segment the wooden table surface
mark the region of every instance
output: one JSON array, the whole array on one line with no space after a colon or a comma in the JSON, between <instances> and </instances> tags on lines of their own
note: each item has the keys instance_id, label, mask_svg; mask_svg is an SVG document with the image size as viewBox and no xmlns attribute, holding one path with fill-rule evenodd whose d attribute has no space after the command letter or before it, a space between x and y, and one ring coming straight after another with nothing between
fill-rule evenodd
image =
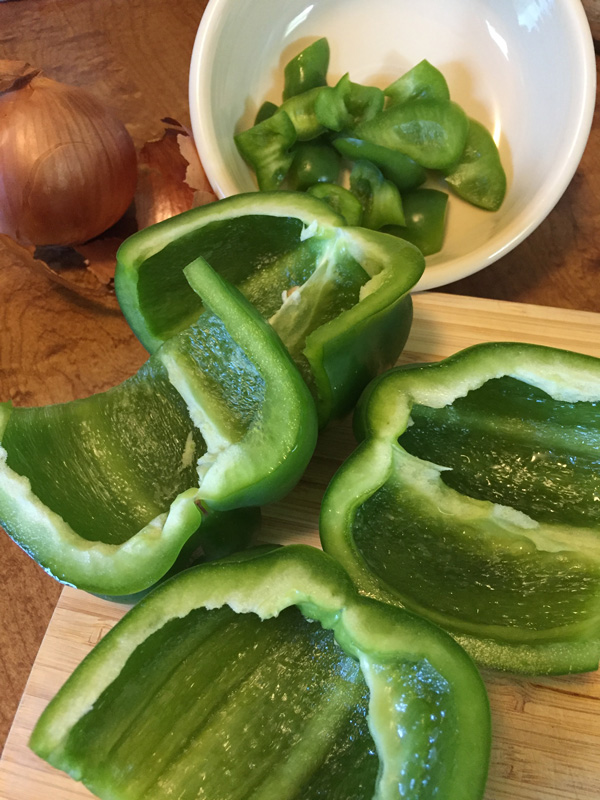
<instances>
[{"instance_id":1,"label":"wooden table surface","mask_svg":"<svg viewBox=\"0 0 600 800\"><path fill-rule=\"evenodd\" d=\"M50 77L89 88L115 110L139 145L162 134L161 118L169 115L188 125L187 80L190 55L196 31L206 0L179 0L170 4L159 0L20 0L0 3L0 58L22 59L43 67ZM0 252L0 400L10 399L17 405L34 405L67 400L105 389L127 378L147 358L119 312L80 298L44 278L20 267L8 254ZM560 202L541 226L513 252L482 272L444 288L445 292L600 312L600 115L597 107L590 138L578 171ZM61 589L4 535L0 538L0 749L3 744L39 646ZM598 25L598 0L591 0L588 6L591 22Z\"/></svg>"}]
</instances>

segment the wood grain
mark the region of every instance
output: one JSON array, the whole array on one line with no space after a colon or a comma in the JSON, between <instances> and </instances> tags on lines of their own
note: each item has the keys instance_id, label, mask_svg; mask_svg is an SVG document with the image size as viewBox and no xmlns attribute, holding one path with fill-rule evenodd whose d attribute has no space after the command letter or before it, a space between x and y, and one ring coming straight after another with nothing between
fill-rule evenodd
<instances>
[{"instance_id":1,"label":"wood grain","mask_svg":"<svg viewBox=\"0 0 600 800\"><path fill-rule=\"evenodd\" d=\"M484 676L490 697L494 734L492 758L486 800L596 800L600 795L600 673L556 678L526 679L486 672ZM0 797L4 800L31 800L42 796L48 800L81 800L92 797L85 788L41 761L27 747L27 740L41 711L80 661L123 614L126 608L66 587L61 596L38 655L0 763ZM436 360L477 342L515 339L539 344L558 345L595 355L600 355L600 318L597 314L529 306L436 293L426 293L415 297L415 322L402 361ZM318 515L322 493L336 468L355 446L348 421L333 425L323 433L315 455L302 481L284 501L265 507L261 539L286 543L296 541L318 546Z\"/></svg>"}]
</instances>

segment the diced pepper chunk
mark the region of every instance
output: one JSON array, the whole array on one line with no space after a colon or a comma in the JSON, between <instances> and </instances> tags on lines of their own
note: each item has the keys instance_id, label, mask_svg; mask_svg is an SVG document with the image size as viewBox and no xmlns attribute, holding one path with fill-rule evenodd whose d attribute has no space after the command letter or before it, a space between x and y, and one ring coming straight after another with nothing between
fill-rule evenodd
<instances>
[{"instance_id":1,"label":"diced pepper chunk","mask_svg":"<svg viewBox=\"0 0 600 800\"><path fill-rule=\"evenodd\" d=\"M374 164L363 160L356 162L350 176L350 184L352 192L359 198L363 207L363 215L362 224L366 227L377 230L390 225L404 226L405 222L402 199L396 185L384 178L381 172Z\"/></svg>"},{"instance_id":2,"label":"diced pepper chunk","mask_svg":"<svg viewBox=\"0 0 600 800\"><path fill-rule=\"evenodd\" d=\"M446 181L459 196L472 204L494 212L499 209L504 199L507 185L505 172L502 165L497 147L489 131L477 121L470 119L467 139L463 153L459 161L445 175Z\"/></svg>"},{"instance_id":3,"label":"diced pepper chunk","mask_svg":"<svg viewBox=\"0 0 600 800\"><path fill-rule=\"evenodd\" d=\"M413 159L423 167L444 170L456 163L464 151L468 130L468 119L462 108L451 101L430 99L416 99L399 104L381 112L372 119L360 124L354 129L353 134L356 138L398 151Z\"/></svg>"},{"instance_id":4,"label":"diced pepper chunk","mask_svg":"<svg viewBox=\"0 0 600 800\"><path fill-rule=\"evenodd\" d=\"M327 73L329 65L330 51L327 38L320 38L307 47L287 63L284 69L284 82L283 101L314 88L327 85Z\"/></svg>"},{"instance_id":5,"label":"diced pepper chunk","mask_svg":"<svg viewBox=\"0 0 600 800\"><path fill-rule=\"evenodd\" d=\"M234 136L236 145L241 155L253 168L256 174L259 188L264 191L275 190L280 186L288 172L293 160L293 155L289 150L296 141L297 135L293 122L284 110L280 109L249 129Z\"/></svg>"},{"instance_id":6,"label":"diced pepper chunk","mask_svg":"<svg viewBox=\"0 0 600 800\"><path fill-rule=\"evenodd\" d=\"M355 127L358 123L372 118L384 108L384 94L380 89L351 82L347 72L334 87L328 87L321 90L315 100L315 113L320 123L327 128L337 132Z\"/></svg>"},{"instance_id":7,"label":"diced pepper chunk","mask_svg":"<svg viewBox=\"0 0 600 800\"><path fill-rule=\"evenodd\" d=\"M446 80L441 72L428 61L424 59L386 88L383 92L388 99L387 108L415 99L450 100L450 93Z\"/></svg>"},{"instance_id":8,"label":"diced pepper chunk","mask_svg":"<svg viewBox=\"0 0 600 800\"><path fill-rule=\"evenodd\" d=\"M445 192L427 188L420 188L403 194L402 198L405 221L404 227L394 226L386 227L384 231L401 237L412 243L420 249L425 257L440 251L443 245L446 213L448 196Z\"/></svg>"}]
</instances>

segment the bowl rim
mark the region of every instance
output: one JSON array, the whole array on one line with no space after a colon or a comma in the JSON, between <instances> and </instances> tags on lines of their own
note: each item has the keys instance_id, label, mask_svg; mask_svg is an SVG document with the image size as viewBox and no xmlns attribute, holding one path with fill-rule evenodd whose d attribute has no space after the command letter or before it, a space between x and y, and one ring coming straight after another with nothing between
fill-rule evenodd
<instances>
[{"instance_id":1,"label":"bowl rim","mask_svg":"<svg viewBox=\"0 0 600 800\"><path fill-rule=\"evenodd\" d=\"M525 209L508 225L486 242L468 253L430 266L412 291L418 291L437 288L467 277L492 264L518 246L545 220L563 195L576 172L587 144L592 125L596 99L596 56L591 31L585 10L580 0L563 0L567 12L572 15L576 37L574 48L579 53L583 69L580 82L583 101L578 109L575 132L567 157L553 178ZM220 198L238 194L239 190L222 161L211 156L220 149L210 113L201 113L201 98L210 97L207 85L216 49L216 40L211 41L210 32L232 0L209 0L199 25L192 52L189 77L189 106L193 137L207 177L216 195ZM497 242L490 252L489 241Z\"/></svg>"}]
</instances>

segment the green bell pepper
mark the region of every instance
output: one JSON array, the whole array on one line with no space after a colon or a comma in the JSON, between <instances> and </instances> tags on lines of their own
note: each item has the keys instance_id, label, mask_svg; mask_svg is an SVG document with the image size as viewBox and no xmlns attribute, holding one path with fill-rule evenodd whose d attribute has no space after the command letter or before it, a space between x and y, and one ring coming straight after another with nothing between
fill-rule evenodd
<instances>
[{"instance_id":1,"label":"green bell pepper","mask_svg":"<svg viewBox=\"0 0 600 800\"><path fill-rule=\"evenodd\" d=\"M417 187L426 180L426 170L412 159L400 152L352 137L338 137L332 143L341 155L352 161L363 160L368 160L380 169L385 178L391 181L402 191Z\"/></svg>"},{"instance_id":2,"label":"green bell pepper","mask_svg":"<svg viewBox=\"0 0 600 800\"><path fill-rule=\"evenodd\" d=\"M282 103L280 110L288 115L295 129L298 141L307 141L315 138L325 132L325 128L316 116L316 102L319 95L323 90L320 86L306 91L299 95L295 95Z\"/></svg>"},{"instance_id":3,"label":"green bell pepper","mask_svg":"<svg viewBox=\"0 0 600 800\"><path fill-rule=\"evenodd\" d=\"M367 161L357 161L350 175L350 186L352 191L361 202L363 209L362 223L365 227L377 230L385 226L403 226L405 222L402 199L396 185L385 179L380 170L373 164Z\"/></svg>"},{"instance_id":4,"label":"green bell pepper","mask_svg":"<svg viewBox=\"0 0 600 800\"><path fill-rule=\"evenodd\" d=\"M359 596L341 567L320 551L303 545L292 545L237 562L220 562L193 568L162 585L133 608L90 653L43 712L29 743L37 754L81 782L103 800L128 800L207 797L231 800L309 800L338 797L348 800L479 800L484 792L490 748L489 704L481 678L467 655L446 633L406 611Z\"/></svg>"},{"instance_id":5,"label":"green bell pepper","mask_svg":"<svg viewBox=\"0 0 600 800\"><path fill-rule=\"evenodd\" d=\"M265 101L260 107L257 113L254 122L255 126L256 125L268 119L274 115L278 109L277 105L269 101Z\"/></svg>"},{"instance_id":6,"label":"green bell pepper","mask_svg":"<svg viewBox=\"0 0 600 800\"><path fill-rule=\"evenodd\" d=\"M127 320L144 345L151 351L197 319L203 305L185 279L181 268L197 255L204 257L226 279L238 286L279 334L314 394L321 425L350 411L365 385L379 370L394 363L404 345L411 322L411 301L408 293L424 270L424 259L416 248L391 236L345 225L345 220L319 199L303 193L274 192L240 195L197 208L132 235L119 249L115 280L117 295Z\"/></svg>"},{"instance_id":7,"label":"green bell pepper","mask_svg":"<svg viewBox=\"0 0 600 800\"><path fill-rule=\"evenodd\" d=\"M228 285L200 258L184 269L182 277L207 305L194 324L165 343L133 377L109 391L73 402L39 408L0 407L0 522L10 536L56 579L103 595L125 595L145 589L160 579L171 567L201 523L206 509L225 511L246 506L258 506L284 496L298 480L313 453L317 432L316 412L310 393L275 332L236 289Z\"/></svg>"},{"instance_id":8,"label":"green bell pepper","mask_svg":"<svg viewBox=\"0 0 600 800\"><path fill-rule=\"evenodd\" d=\"M483 665L524 673L565 673L597 669L600 650L600 359L540 346L511 343L494 343L473 347L439 363L391 371L368 387L355 417L357 435L365 439L333 479L324 499L321 521L322 546L346 567L363 593L410 608L446 628Z\"/></svg>"},{"instance_id":9,"label":"green bell pepper","mask_svg":"<svg viewBox=\"0 0 600 800\"><path fill-rule=\"evenodd\" d=\"M293 160L293 154L290 149L297 139L297 134L293 122L285 111L281 108L270 115L268 108L261 114L262 120L249 129L238 134L234 138L237 147L241 155L252 167L256 174L259 189L263 191L275 190L280 186L288 172Z\"/></svg>"},{"instance_id":10,"label":"green bell pepper","mask_svg":"<svg viewBox=\"0 0 600 800\"><path fill-rule=\"evenodd\" d=\"M470 203L490 211L499 210L505 196L507 183L506 177L494 139L486 128L475 120L470 119L467 138L464 151L458 163L445 173L446 182L450 185L456 194Z\"/></svg>"},{"instance_id":11,"label":"green bell pepper","mask_svg":"<svg viewBox=\"0 0 600 800\"><path fill-rule=\"evenodd\" d=\"M321 89L315 99L315 114L320 123L328 129L337 132L355 127L358 123L371 119L378 113L383 110L385 98L383 92L379 88L361 85L351 82L347 72L338 82L335 87L326 87Z\"/></svg>"},{"instance_id":12,"label":"green bell pepper","mask_svg":"<svg viewBox=\"0 0 600 800\"><path fill-rule=\"evenodd\" d=\"M469 125L467 116L461 108L452 101L426 98L406 101L384 110L373 118L356 126L352 133L353 137L400 152L411 158L423 167L442 170L450 168L460 159L465 147Z\"/></svg>"},{"instance_id":13,"label":"green bell pepper","mask_svg":"<svg viewBox=\"0 0 600 800\"><path fill-rule=\"evenodd\" d=\"M388 99L387 108L416 99L450 100L450 95L448 85L442 73L428 61L424 59L391 84L383 92Z\"/></svg>"},{"instance_id":14,"label":"green bell pepper","mask_svg":"<svg viewBox=\"0 0 600 800\"><path fill-rule=\"evenodd\" d=\"M362 221L363 211L362 205L359 199L349 190L335 183L318 183L309 188L308 192L312 195L326 202L335 212L343 217L347 225L352 226L360 226Z\"/></svg>"},{"instance_id":15,"label":"green bell pepper","mask_svg":"<svg viewBox=\"0 0 600 800\"><path fill-rule=\"evenodd\" d=\"M427 188L421 188L402 194L402 203L405 220L404 227L396 226L389 226L383 229L384 231L401 237L412 243L420 249L424 256L430 255L440 251L443 245L448 195L444 192Z\"/></svg>"},{"instance_id":16,"label":"green bell pepper","mask_svg":"<svg viewBox=\"0 0 600 800\"><path fill-rule=\"evenodd\" d=\"M320 38L307 47L287 63L284 69L284 78L283 101L314 88L327 85L327 73L329 65L330 51L327 38Z\"/></svg>"},{"instance_id":17,"label":"green bell pepper","mask_svg":"<svg viewBox=\"0 0 600 800\"><path fill-rule=\"evenodd\" d=\"M286 188L292 190L303 191L318 183L325 182L334 184L339 175L341 167L341 159L337 151L327 142L317 140L308 142L299 142L294 149L292 163L286 179Z\"/></svg>"}]
</instances>

